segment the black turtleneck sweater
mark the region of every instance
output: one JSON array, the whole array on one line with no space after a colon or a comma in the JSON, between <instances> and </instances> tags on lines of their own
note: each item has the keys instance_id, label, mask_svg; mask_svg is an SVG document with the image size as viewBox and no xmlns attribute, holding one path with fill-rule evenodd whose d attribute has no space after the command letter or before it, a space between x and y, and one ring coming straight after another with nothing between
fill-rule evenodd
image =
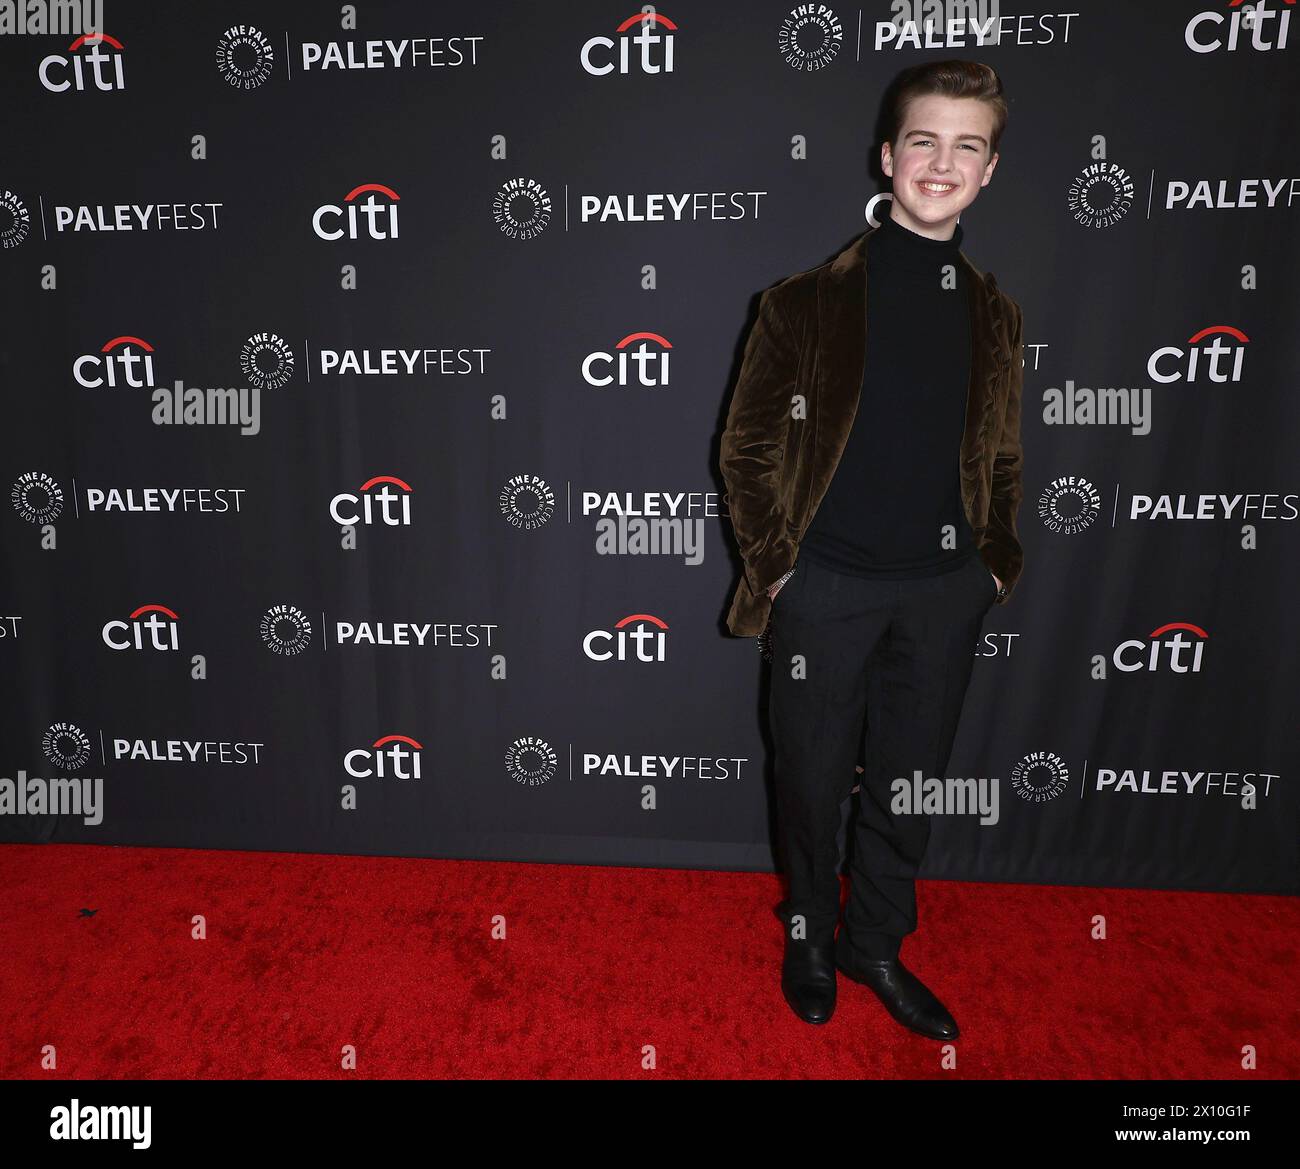
<instances>
[{"instance_id":1,"label":"black turtleneck sweater","mask_svg":"<svg viewBox=\"0 0 1300 1169\"><path fill-rule=\"evenodd\" d=\"M800 543L799 555L843 573L871 578L910 579L937 575L960 567L978 549L961 501L959 463L970 371L969 287L958 255L963 233L959 223L951 240L933 241L886 217L867 243L866 355L860 402L845 451L825 495ZM951 264L957 287L945 287L944 266ZM942 538L947 524L955 531L955 546Z\"/></svg>"}]
</instances>

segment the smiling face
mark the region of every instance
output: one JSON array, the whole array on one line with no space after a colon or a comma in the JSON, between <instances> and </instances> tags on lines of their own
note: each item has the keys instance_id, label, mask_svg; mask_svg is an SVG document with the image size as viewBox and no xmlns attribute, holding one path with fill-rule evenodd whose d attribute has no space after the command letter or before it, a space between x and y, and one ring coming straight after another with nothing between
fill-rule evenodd
<instances>
[{"instance_id":1,"label":"smiling face","mask_svg":"<svg viewBox=\"0 0 1300 1169\"><path fill-rule=\"evenodd\" d=\"M888 142L882 145L881 163L884 173L893 179L892 217L904 226L931 239L942 240L952 237L960 213L976 199L980 188L989 183L999 156L988 157L994 113L979 99L928 95L910 101L899 133L897 154Z\"/></svg>"}]
</instances>

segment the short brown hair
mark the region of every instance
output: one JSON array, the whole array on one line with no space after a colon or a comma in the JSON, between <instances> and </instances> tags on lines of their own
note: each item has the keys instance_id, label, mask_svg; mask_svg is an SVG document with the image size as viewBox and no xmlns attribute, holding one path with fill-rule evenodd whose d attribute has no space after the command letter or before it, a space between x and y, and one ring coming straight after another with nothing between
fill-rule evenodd
<instances>
[{"instance_id":1,"label":"short brown hair","mask_svg":"<svg viewBox=\"0 0 1300 1169\"><path fill-rule=\"evenodd\" d=\"M955 59L917 64L905 70L896 78L886 99L885 137L894 150L903 126L908 103L920 97L935 95L957 98L974 98L986 103L993 113L993 124L989 152L990 157L995 153L1006 124L1008 111L1001 80L993 68L980 62Z\"/></svg>"}]
</instances>

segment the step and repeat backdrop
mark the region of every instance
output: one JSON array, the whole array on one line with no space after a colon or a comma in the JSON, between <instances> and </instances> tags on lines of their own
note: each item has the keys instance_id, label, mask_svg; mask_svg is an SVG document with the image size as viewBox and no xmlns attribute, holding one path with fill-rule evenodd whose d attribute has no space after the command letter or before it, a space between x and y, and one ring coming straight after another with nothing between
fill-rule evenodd
<instances>
[{"instance_id":1,"label":"step and repeat backdrop","mask_svg":"<svg viewBox=\"0 0 1300 1169\"><path fill-rule=\"evenodd\" d=\"M0 177L3 369L0 832L4 839L761 870L774 867L767 638L732 638L723 623L740 567L717 463L719 436L760 291L826 261L889 210L877 149L882 93L904 66L949 56L986 60L1003 76L1011 112L994 178L962 217L966 254L1024 308L1024 571L1011 602L988 614L949 775L987 780L993 806L935 820L927 877L1297 893L1297 521L1300 16L1283 0L969 6L971 19L908 24L906 6L697 1L653 10L618 4L210 3L199 6L106 2L101 37L50 27L56 5L5 6L0 42L6 132Z\"/></svg>"}]
</instances>

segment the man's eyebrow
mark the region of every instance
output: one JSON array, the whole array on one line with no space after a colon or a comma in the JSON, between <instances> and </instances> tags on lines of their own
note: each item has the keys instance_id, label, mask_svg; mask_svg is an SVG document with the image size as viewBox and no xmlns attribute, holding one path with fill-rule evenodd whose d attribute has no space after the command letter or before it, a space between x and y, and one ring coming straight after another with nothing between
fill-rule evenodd
<instances>
[{"instance_id":1,"label":"man's eyebrow","mask_svg":"<svg viewBox=\"0 0 1300 1169\"><path fill-rule=\"evenodd\" d=\"M905 140L915 135L922 135L937 138L942 136L931 130L918 129L907 132L904 136ZM988 141L982 136L968 133L955 136L959 139L972 139L986 146Z\"/></svg>"}]
</instances>

